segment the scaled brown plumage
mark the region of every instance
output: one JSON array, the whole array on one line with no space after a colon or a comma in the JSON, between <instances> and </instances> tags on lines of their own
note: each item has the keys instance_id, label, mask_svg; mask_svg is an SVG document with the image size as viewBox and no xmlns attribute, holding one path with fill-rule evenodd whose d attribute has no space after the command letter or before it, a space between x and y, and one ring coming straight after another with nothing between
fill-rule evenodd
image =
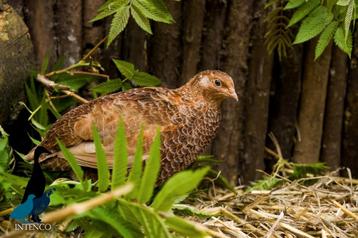
<instances>
[{"instance_id":1,"label":"scaled brown plumage","mask_svg":"<svg viewBox=\"0 0 358 238\"><path fill-rule=\"evenodd\" d=\"M145 88L138 88L101 97L71 110L55 122L40 144L53 153L40 161L43 169L57 171L69 170L69 166L59 149L56 142L56 138L60 139L75 156L79 164L84 167L96 168L96 160L94 144L92 140L92 123L96 125L99 131L106 154L109 166L113 166L113 145L119 119L124 119L128 144L129 163L132 163L137 136L141 127L144 128L144 160L158 128L160 128L162 145L161 150L162 161L161 166L160 181L164 180L174 173L183 169L190 165L212 140L219 125L220 117L220 104L226 98L233 98L237 100L237 96L235 92L233 81L229 75L223 72L214 70L207 70L196 75L182 87L173 90L159 87Z\"/></svg>"}]
</instances>

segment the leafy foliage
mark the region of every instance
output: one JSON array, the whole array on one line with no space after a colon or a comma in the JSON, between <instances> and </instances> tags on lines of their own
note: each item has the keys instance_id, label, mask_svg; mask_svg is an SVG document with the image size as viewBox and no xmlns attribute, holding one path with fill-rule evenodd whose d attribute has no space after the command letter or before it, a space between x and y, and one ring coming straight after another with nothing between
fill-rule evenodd
<instances>
[{"instance_id":1,"label":"leafy foliage","mask_svg":"<svg viewBox=\"0 0 358 238\"><path fill-rule=\"evenodd\" d=\"M97 21L109 16L114 15L111 24L108 37L107 46L109 46L118 35L123 31L127 24L129 19L130 15L132 15L136 23L145 31L150 34L152 34L152 32L150 24L149 19L160 22L167 23L173 23L174 21L167 8L163 1L164 0L108 0L99 8L97 16L91 20L92 22Z\"/></svg>"},{"instance_id":2,"label":"leafy foliage","mask_svg":"<svg viewBox=\"0 0 358 238\"><path fill-rule=\"evenodd\" d=\"M278 54L280 60L283 58L287 57L288 52L291 48L293 36L291 30L287 28L289 20L289 18L285 15L284 11L283 0L271 0L266 4L265 8L271 8L270 12L266 15L265 21L267 24L267 31L265 34L265 43L268 50L270 54L276 50Z\"/></svg>"},{"instance_id":3,"label":"leafy foliage","mask_svg":"<svg viewBox=\"0 0 358 238\"><path fill-rule=\"evenodd\" d=\"M100 237L110 234L114 236L133 237L182 237L180 235L195 234L199 237L205 237L206 233L190 222L174 215L164 215L164 212L171 210L174 204L183 197L187 195L197 187L209 169L205 167L194 171L185 171L177 174L168 180L160 191L152 198L159 171L160 161L160 136L158 132L150 148L149 155L142 174L143 162L143 132L139 135L133 164L127 168L128 158L124 123L120 121L115 139L114 164L111 181L112 189L121 184L128 182L134 182L135 190L124 198L117 200L91 210L73 219L67 230L74 229L81 227L87 236L94 234ZM64 147L62 143L58 141L61 150L80 182L67 180L57 180L50 186L56 189L51 198L51 206L55 207L79 202L90 199L99 194L106 191L110 182L109 171L97 129L93 127L93 135L96 147L98 168L98 183L93 183L83 176L84 172L68 149ZM89 226L83 223L92 224Z\"/></svg>"},{"instance_id":4,"label":"leafy foliage","mask_svg":"<svg viewBox=\"0 0 358 238\"><path fill-rule=\"evenodd\" d=\"M296 44L302 43L311 39L319 35L319 39L316 46L315 55L315 59L319 58L331 41L334 35L334 41L337 46L349 56L351 55L352 47L352 40L351 33L354 28L354 22L357 17L357 10L358 0L332 0L328 1L312 0L307 1L295 0L289 0L285 7L286 10L292 10L293 14L288 25L289 27L294 25L299 22L301 22L299 29L294 42Z\"/></svg>"}]
</instances>

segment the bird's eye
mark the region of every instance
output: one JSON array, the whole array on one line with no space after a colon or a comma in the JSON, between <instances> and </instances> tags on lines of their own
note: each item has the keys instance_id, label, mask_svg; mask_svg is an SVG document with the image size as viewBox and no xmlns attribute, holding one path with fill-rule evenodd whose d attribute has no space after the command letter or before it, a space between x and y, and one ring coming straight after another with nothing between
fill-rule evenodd
<instances>
[{"instance_id":1,"label":"bird's eye","mask_svg":"<svg viewBox=\"0 0 358 238\"><path fill-rule=\"evenodd\" d=\"M214 82L217 87L221 87L222 84L220 80L216 79L215 82Z\"/></svg>"}]
</instances>

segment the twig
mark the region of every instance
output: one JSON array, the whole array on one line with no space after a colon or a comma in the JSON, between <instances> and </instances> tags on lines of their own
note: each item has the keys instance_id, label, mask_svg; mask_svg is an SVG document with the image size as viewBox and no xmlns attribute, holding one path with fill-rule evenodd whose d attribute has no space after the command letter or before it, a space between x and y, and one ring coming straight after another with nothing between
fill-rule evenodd
<instances>
[{"instance_id":1,"label":"twig","mask_svg":"<svg viewBox=\"0 0 358 238\"><path fill-rule=\"evenodd\" d=\"M37 79L38 82L42 83L45 87L53 89L66 90L70 89L69 88L68 86L61 84L53 82L55 81L49 80L46 76L39 74L38 74L36 79Z\"/></svg>"},{"instance_id":2,"label":"twig","mask_svg":"<svg viewBox=\"0 0 358 238\"><path fill-rule=\"evenodd\" d=\"M82 59L83 61L87 59L96 51L98 47L106 41L108 36L105 37L94 46Z\"/></svg>"},{"instance_id":3,"label":"twig","mask_svg":"<svg viewBox=\"0 0 358 238\"><path fill-rule=\"evenodd\" d=\"M341 205L341 204L334 200L332 200L330 201L334 204L344 212L344 213L353 218L357 221L358 221L358 216L345 207Z\"/></svg>"},{"instance_id":4,"label":"twig","mask_svg":"<svg viewBox=\"0 0 358 238\"><path fill-rule=\"evenodd\" d=\"M89 103L87 102L89 101L84 98L69 90L69 87L65 85L59 84L53 81L49 80L46 76L39 74L37 76L37 80L45 86L49 88L58 89L65 94L74 98L80 102L83 103Z\"/></svg>"},{"instance_id":5,"label":"twig","mask_svg":"<svg viewBox=\"0 0 358 238\"><path fill-rule=\"evenodd\" d=\"M272 237L272 236L280 222L284 216L284 214L281 210L281 212L274 224L273 224L267 234L266 234L264 238L268 238Z\"/></svg>"}]
</instances>

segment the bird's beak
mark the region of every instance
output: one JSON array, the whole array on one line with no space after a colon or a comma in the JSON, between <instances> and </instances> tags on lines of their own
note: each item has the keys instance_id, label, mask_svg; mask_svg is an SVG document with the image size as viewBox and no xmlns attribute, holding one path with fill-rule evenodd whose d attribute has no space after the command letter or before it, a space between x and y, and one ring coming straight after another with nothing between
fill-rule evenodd
<instances>
[{"instance_id":1,"label":"bird's beak","mask_svg":"<svg viewBox=\"0 0 358 238\"><path fill-rule=\"evenodd\" d=\"M236 92L234 91L236 90L230 90L228 94L229 97L235 99L237 102L238 100L238 96Z\"/></svg>"}]
</instances>

